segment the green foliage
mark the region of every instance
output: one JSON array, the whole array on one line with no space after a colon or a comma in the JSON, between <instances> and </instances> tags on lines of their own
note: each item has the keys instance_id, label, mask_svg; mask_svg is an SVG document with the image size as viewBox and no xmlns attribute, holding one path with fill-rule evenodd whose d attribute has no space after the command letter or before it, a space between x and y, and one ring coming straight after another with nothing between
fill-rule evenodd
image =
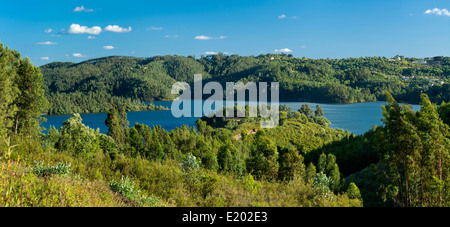
<instances>
[{"instance_id":1,"label":"green foliage","mask_svg":"<svg viewBox=\"0 0 450 227\"><path fill-rule=\"evenodd\" d=\"M267 137L263 135L258 135L255 142L255 145L252 150L250 158L248 158L246 162L247 166L247 170L251 173L258 179L267 179L271 180L276 179L278 171L279 166L278 159L278 150L274 142L273 142Z\"/></svg>"},{"instance_id":2,"label":"green foliage","mask_svg":"<svg viewBox=\"0 0 450 227\"><path fill-rule=\"evenodd\" d=\"M141 190L137 189L134 181L132 181L127 177L122 176L120 180L118 181L113 180L111 181L109 187L110 185L111 190L120 194L127 199L134 201L136 201L139 205L149 207L154 207L159 206L159 202L158 198L152 195L153 196L146 196L142 195Z\"/></svg>"},{"instance_id":3,"label":"green foliage","mask_svg":"<svg viewBox=\"0 0 450 227\"><path fill-rule=\"evenodd\" d=\"M310 183L312 183L314 180L314 176L315 178L317 171L316 173L316 168L313 163L309 163L309 164L306 170L305 177L305 182Z\"/></svg>"},{"instance_id":4,"label":"green foliage","mask_svg":"<svg viewBox=\"0 0 450 227\"><path fill-rule=\"evenodd\" d=\"M256 194L261 187L261 183L254 180L253 176L250 174L243 179L243 184L245 189L250 191L252 193Z\"/></svg>"},{"instance_id":5,"label":"green foliage","mask_svg":"<svg viewBox=\"0 0 450 227\"><path fill-rule=\"evenodd\" d=\"M14 150L12 149L19 145L16 144L16 145L11 144L11 138L9 137L6 139L4 139L4 143L2 149L3 151L4 149L3 156L5 156L0 158L3 158L5 160L10 160L13 151Z\"/></svg>"},{"instance_id":6,"label":"green foliage","mask_svg":"<svg viewBox=\"0 0 450 227\"><path fill-rule=\"evenodd\" d=\"M386 172L390 179L388 186L387 184L388 191L395 205L400 206L444 206L449 197L438 184L448 184L450 171L447 164L450 162L449 155L450 148L449 127L440 118L436 106L431 103L426 94L421 94L421 109L415 113L411 110L409 106L400 106L388 92L387 94L388 103L383 109L384 120L386 127L387 148L384 151L382 161L386 162L389 168Z\"/></svg>"},{"instance_id":7,"label":"green foliage","mask_svg":"<svg viewBox=\"0 0 450 227\"><path fill-rule=\"evenodd\" d=\"M331 200L333 200L333 194L330 189L331 180L324 174L322 173L317 173L314 179L312 186L312 188L316 190L317 194L324 197L325 198Z\"/></svg>"},{"instance_id":8,"label":"green foliage","mask_svg":"<svg viewBox=\"0 0 450 227\"><path fill-rule=\"evenodd\" d=\"M17 71L17 75L14 81L20 91L13 103L18 109L14 118L14 124L13 128L16 134L25 131L31 136L33 132L35 137L38 133L39 123L39 118L48 108L49 104L44 94L44 89L42 88L43 80L43 76L39 68L33 65L29 59L25 58L26 59L21 59Z\"/></svg>"},{"instance_id":9,"label":"green foliage","mask_svg":"<svg viewBox=\"0 0 450 227\"><path fill-rule=\"evenodd\" d=\"M31 140L38 138L40 134L40 130L39 125L40 121L39 117L45 112L48 106L48 102L44 95L44 91L42 87L43 77L38 67L33 66L28 58L21 58L19 51L11 50L0 43L0 126L0 149L3 149L4 143L13 133L16 135L20 134L27 137Z\"/></svg>"},{"instance_id":10,"label":"green foliage","mask_svg":"<svg viewBox=\"0 0 450 227\"><path fill-rule=\"evenodd\" d=\"M191 154L189 154L183 159L181 167L183 172L186 174L189 174L193 172L197 172L199 170L200 166L199 162L196 157Z\"/></svg>"},{"instance_id":11,"label":"green foliage","mask_svg":"<svg viewBox=\"0 0 450 227\"><path fill-rule=\"evenodd\" d=\"M318 164L317 167L318 172L320 172L325 173L326 164L327 160L327 156L323 153L322 153L319 158Z\"/></svg>"},{"instance_id":12,"label":"green foliage","mask_svg":"<svg viewBox=\"0 0 450 227\"><path fill-rule=\"evenodd\" d=\"M279 166L278 178L284 180L291 180L297 177L305 178L305 169L304 160L303 158L295 148L285 148L280 151L279 164L280 162Z\"/></svg>"},{"instance_id":13,"label":"green foliage","mask_svg":"<svg viewBox=\"0 0 450 227\"><path fill-rule=\"evenodd\" d=\"M145 207L157 207L161 206L160 203L159 199L155 196L151 195L153 196L141 196L139 199L138 203Z\"/></svg>"},{"instance_id":14,"label":"green foliage","mask_svg":"<svg viewBox=\"0 0 450 227\"><path fill-rule=\"evenodd\" d=\"M60 130L60 134L58 142L56 144L56 148L60 150L72 152L78 154L83 154L96 153L101 150L100 145L100 134L98 129L96 130L90 128L82 123L82 120L79 114L73 114L73 116L64 122Z\"/></svg>"},{"instance_id":15,"label":"green foliage","mask_svg":"<svg viewBox=\"0 0 450 227\"><path fill-rule=\"evenodd\" d=\"M302 104L301 108L300 108L299 112L307 116L307 117L311 117L313 112L309 107L309 105L307 104Z\"/></svg>"},{"instance_id":16,"label":"green foliage","mask_svg":"<svg viewBox=\"0 0 450 227\"><path fill-rule=\"evenodd\" d=\"M244 169L243 170L244 166L243 160L240 153L236 147L234 147L232 143L228 142L218 150L217 159L219 167L219 171L229 172L233 172L234 173L238 176L242 176Z\"/></svg>"},{"instance_id":17,"label":"green foliage","mask_svg":"<svg viewBox=\"0 0 450 227\"><path fill-rule=\"evenodd\" d=\"M112 137L115 141L117 144L122 146L125 144L126 134L126 130L129 124L129 123L127 119L126 107L127 106L123 105L118 106L114 104L111 104L111 107L108 112L107 117L105 121L105 125L108 126L108 131L107 135Z\"/></svg>"},{"instance_id":18,"label":"green foliage","mask_svg":"<svg viewBox=\"0 0 450 227\"><path fill-rule=\"evenodd\" d=\"M123 177L123 175L119 181L112 180L110 183L110 188L114 191L119 193L126 198L131 200L135 200L139 195L141 193L140 190L136 189L135 186L135 182L131 181L128 177Z\"/></svg>"},{"instance_id":19,"label":"green foliage","mask_svg":"<svg viewBox=\"0 0 450 227\"><path fill-rule=\"evenodd\" d=\"M98 182L86 182L74 179L66 176L56 175L50 178L41 178L32 173L23 173L23 167L19 167L15 172L10 169L5 169L0 176L0 206L5 207L127 207L131 205L122 201L115 196L108 187Z\"/></svg>"},{"instance_id":20,"label":"green foliage","mask_svg":"<svg viewBox=\"0 0 450 227\"><path fill-rule=\"evenodd\" d=\"M443 121L445 124L450 125L450 103L447 103L443 102L442 104L438 106L438 110L437 108L440 117Z\"/></svg>"},{"instance_id":21,"label":"green foliage","mask_svg":"<svg viewBox=\"0 0 450 227\"><path fill-rule=\"evenodd\" d=\"M165 109L144 102L156 100L171 99L170 89L175 80L169 77L164 66L163 60L138 58L124 57L104 57L106 58L95 59L76 64L56 62L41 66L41 70L45 76L44 80L46 96L53 105L47 113L52 114L88 113L99 112L108 112L110 103L116 103L119 105L128 104L128 111L145 110L150 110Z\"/></svg>"},{"instance_id":22,"label":"green foliage","mask_svg":"<svg viewBox=\"0 0 450 227\"><path fill-rule=\"evenodd\" d=\"M323 111L320 106L321 105L316 105L316 109L314 113L315 113L315 117L322 117L324 115Z\"/></svg>"},{"instance_id":23,"label":"green foliage","mask_svg":"<svg viewBox=\"0 0 450 227\"><path fill-rule=\"evenodd\" d=\"M17 111L17 107L14 105L14 101L17 97L20 91L18 90L17 86L14 82L14 78L17 76L17 72L14 70L14 66L17 66L20 56L18 52L11 50L7 47L0 43L0 93L2 94L0 97L0 125L3 125L0 128L0 145L3 145L4 139L6 139L10 129L14 123L13 118Z\"/></svg>"},{"instance_id":24,"label":"green foliage","mask_svg":"<svg viewBox=\"0 0 450 227\"><path fill-rule=\"evenodd\" d=\"M351 182L347 190L347 195L352 199L356 199L360 200L362 199L361 196L359 188L357 187L355 183Z\"/></svg>"},{"instance_id":25,"label":"green foliage","mask_svg":"<svg viewBox=\"0 0 450 227\"><path fill-rule=\"evenodd\" d=\"M201 179L204 177L203 173L200 168L200 163L194 155L190 154L188 154L183 160L181 165L181 169L184 174L185 180L185 182L190 192L192 193L198 188L201 183Z\"/></svg>"},{"instance_id":26,"label":"green foliage","mask_svg":"<svg viewBox=\"0 0 450 227\"><path fill-rule=\"evenodd\" d=\"M420 95L421 111L415 112L406 105L399 105L393 97L403 100L415 100L412 94L422 91L429 93L432 100L447 99L449 87L445 85L428 86L424 76L436 75L441 81L448 79L438 76L448 72L449 59L442 58L435 64L425 67L417 67L407 59L403 61L390 61L384 58L362 58L314 60L283 55L261 55L257 57L247 57L218 55L202 57L162 56L146 58L109 57L78 63L52 63L40 68L45 76L25 58L1 45L0 50L0 114L0 147L2 154L0 177L0 206L229 206L362 206L363 202L365 206L449 206L449 155L450 145L447 104L443 103L438 107L432 103L427 95ZM158 126L136 125L129 127L125 111L147 108L141 101L172 99L168 92L174 81L179 80L193 83L190 74L201 73L206 80L215 80L222 83L232 81L280 81L282 96L297 100L301 97L307 100L346 103L387 99L388 104L383 108L384 126L375 127L364 135L356 136L344 131L331 129L319 106L314 110L305 104L298 112L280 105L280 126L270 129L260 129L261 118L203 118L196 122L197 129L183 125L169 132ZM45 111L46 104L43 89L53 105L48 113L109 111L105 124L110 128L107 136L84 125L79 114L75 113L60 129L50 128L46 135L40 133L38 117ZM400 76L415 74L422 79L406 80ZM386 90L395 95L384 95ZM53 166L44 163L59 163Z\"/></svg>"},{"instance_id":27,"label":"green foliage","mask_svg":"<svg viewBox=\"0 0 450 227\"><path fill-rule=\"evenodd\" d=\"M46 177L54 175L66 175L71 173L71 164L69 163L57 163L56 165L52 166L51 166L43 161L37 162L35 160L35 164L32 168L31 172L37 175L37 176L41 176Z\"/></svg>"}]
</instances>

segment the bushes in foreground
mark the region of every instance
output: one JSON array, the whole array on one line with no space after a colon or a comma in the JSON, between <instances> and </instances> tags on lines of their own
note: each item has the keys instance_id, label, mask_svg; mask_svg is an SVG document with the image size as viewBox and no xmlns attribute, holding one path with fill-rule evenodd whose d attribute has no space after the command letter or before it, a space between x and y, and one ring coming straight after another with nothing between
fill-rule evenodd
<instances>
[{"instance_id":1,"label":"bushes in foreground","mask_svg":"<svg viewBox=\"0 0 450 227\"><path fill-rule=\"evenodd\" d=\"M0 162L1 169L0 174L0 206L3 207L117 207L130 206L131 204L124 201L101 182L97 181L85 181L69 175L47 175L47 177L41 177L31 171L26 167L21 164L9 162L9 163Z\"/></svg>"}]
</instances>

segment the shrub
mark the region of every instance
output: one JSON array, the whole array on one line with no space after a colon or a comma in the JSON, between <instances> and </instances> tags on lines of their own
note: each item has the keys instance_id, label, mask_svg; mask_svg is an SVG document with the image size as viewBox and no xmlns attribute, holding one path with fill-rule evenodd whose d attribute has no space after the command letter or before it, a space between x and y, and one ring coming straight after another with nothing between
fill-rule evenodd
<instances>
[{"instance_id":1,"label":"shrub","mask_svg":"<svg viewBox=\"0 0 450 227\"><path fill-rule=\"evenodd\" d=\"M183 159L181 167L182 171L185 175L184 174L185 180L185 182L189 188L189 189L192 193L194 189L201 183L200 180L203 174L202 173L200 169L200 163L194 155L190 154Z\"/></svg>"},{"instance_id":2,"label":"shrub","mask_svg":"<svg viewBox=\"0 0 450 227\"><path fill-rule=\"evenodd\" d=\"M60 162L53 166L51 166L43 161L39 162L35 161L34 165L32 168L32 173L33 173L38 176L42 176L45 177L53 175L67 175L71 173L71 164L69 163L62 163Z\"/></svg>"},{"instance_id":3,"label":"shrub","mask_svg":"<svg viewBox=\"0 0 450 227\"><path fill-rule=\"evenodd\" d=\"M316 190L317 194L322 196L330 200L333 200L333 194L330 189L331 180L324 174L321 172L322 173L317 173L314 179L314 181L312 187L312 188Z\"/></svg>"},{"instance_id":4,"label":"shrub","mask_svg":"<svg viewBox=\"0 0 450 227\"><path fill-rule=\"evenodd\" d=\"M55 175L49 178L42 178L29 171L29 167L17 163L11 164L0 162L0 207L122 207L132 205L121 200L107 187L102 182L96 181L81 181L72 176L68 177L65 175Z\"/></svg>"},{"instance_id":5,"label":"shrub","mask_svg":"<svg viewBox=\"0 0 450 227\"><path fill-rule=\"evenodd\" d=\"M194 155L190 154L183 159L182 164L182 171L187 174L199 170L200 165L199 162Z\"/></svg>"},{"instance_id":6,"label":"shrub","mask_svg":"<svg viewBox=\"0 0 450 227\"><path fill-rule=\"evenodd\" d=\"M245 189L251 191L253 193L257 193L259 188L261 188L261 183L258 182L254 180L253 176L250 174L246 177L244 178L243 183Z\"/></svg>"},{"instance_id":7,"label":"shrub","mask_svg":"<svg viewBox=\"0 0 450 227\"><path fill-rule=\"evenodd\" d=\"M126 198L131 200L135 200L140 193L140 190L136 189L135 188L135 183L128 178L129 177L123 177L123 175L119 181L112 180L110 183L110 188L114 191L118 193L119 193Z\"/></svg>"},{"instance_id":8,"label":"shrub","mask_svg":"<svg viewBox=\"0 0 450 227\"><path fill-rule=\"evenodd\" d=\"M144 206L151 207L155 207L160 206L159 203L159 199L156 197L152 195L153 196L142 196L139 201L140 204Z\"/></svg>"},{"instance_id":9,"label":"shrub","mask_svg":"<svg viewBox=\"0 0 450 227\"><path fill-rule=\"evenodd\" d=\"M148 196L141 195L141 191L140 190L135 188L135 182L131 181L128 177L123 177L123 175L119 181L112 180L110 183L110 188L114 191L120 194L127 199L134 201L138 203L138 205L143 206L153 207L160 206L159 203L160 205L158 198L152 195L147 197Z\"/></svg>"}]
</instances>

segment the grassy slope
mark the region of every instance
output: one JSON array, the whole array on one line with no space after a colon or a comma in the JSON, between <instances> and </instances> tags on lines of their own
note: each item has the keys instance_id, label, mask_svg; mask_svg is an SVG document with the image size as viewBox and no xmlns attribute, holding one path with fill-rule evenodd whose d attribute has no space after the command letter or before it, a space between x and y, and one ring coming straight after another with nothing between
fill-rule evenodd
<instances>
[{"instance_id":1,"label":"grassy slope","mask_svg":"<svg viewBox=\"0 0 450 227\"><path fill-rule=\"evenodd\" d=\"M18 163L7 163L1 162L0 192L0 207L9 207L112 207L133 206L133 203L124 199L119 195L111 190L107 185L99 181L86 181L69 176L65 176L57 175L49 177L39 177L29 171L26 166Z\"/></svg>"}]
</instances>

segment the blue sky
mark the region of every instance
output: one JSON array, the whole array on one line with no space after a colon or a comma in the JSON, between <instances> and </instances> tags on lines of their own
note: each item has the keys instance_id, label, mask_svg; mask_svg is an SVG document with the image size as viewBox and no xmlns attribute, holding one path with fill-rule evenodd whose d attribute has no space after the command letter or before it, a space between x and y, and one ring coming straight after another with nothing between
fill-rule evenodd
<instances>
[{"instance_id":1,"label":"blue sky","mask_svg":"<svg viewBox=\"0 0 450 227\"><path fill-rule=\"evenodd\" d=\"M220 52L229 54L250 55L285 52L290 53L297 57L320 58L339 58L373 56L382 56L391 57L397 54L412 57L450 56L450 11L450 1L440 0L379 0L375 1L357 0L262 0L258 1L234 0L187 1L177 0L155 1L139 1L135 0L119 1L87 1L24 0L20 1L4 1L0 9L0 42L21 52L22 56L27 56L38 66L54 61L67 61L78 62L94 58L113 55L148 57L159 55L193 55L197 57Z\"/></svg>"}]
</instances>

